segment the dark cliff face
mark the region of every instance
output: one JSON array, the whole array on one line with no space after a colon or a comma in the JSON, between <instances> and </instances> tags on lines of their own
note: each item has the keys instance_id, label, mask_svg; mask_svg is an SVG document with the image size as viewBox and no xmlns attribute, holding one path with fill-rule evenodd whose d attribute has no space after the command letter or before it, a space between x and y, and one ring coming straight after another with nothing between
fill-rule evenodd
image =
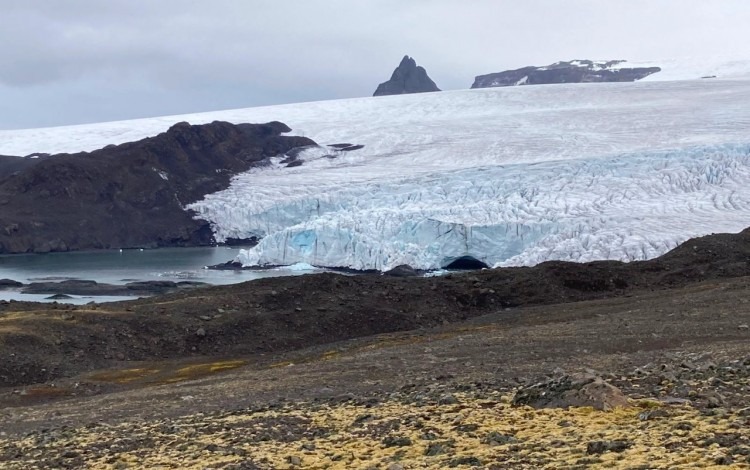
<instances>
[{"instance_id":1,"label":"dark cliff face","mask_svg":"<svg viewBox=\"0 0 750 470\"><path fill-rule=\"evenodd\" d=\"M390 80L379 85L373 96L393 95L415 93L441 91L433 81L432 81L423 67L417 65L414 59L405 55L400 64L394 71Z\"/></svg>"},{"instance_id":2,"label":"dark cliff face","mask_svg":"<svg viewBox=\"0 0 750 470\"><path fill-rule=\"evenodd\" d=\"M193 219L193 214L183 209L185 205L202 199L204 195L227 188L231 177L272 156L284 153L296 147L315 144L309 138L281 136L290 128L281 123L233 125L224 121L204 125L176 124L162 134L136 142L107 147L88 153L64 154L12 160L0 157L0 253L41 252L107 248L203 245L212 242L212 233L207 222Z\"/></svg>"},{"instance_id":3,"label":"dark cliff face","mask_svg":"<svg viewBox=\"0 0 750 470\"><path fill-rule=\"evenodd\" d=\"M525 85L571 83L614 82L632 82L661 71L660 67L636 68L625 68L615 67L625 61L617 60L605 62L594 62L587 59L567 62L560 62L547 66L532 66L490 74L477 76L471 88L481 88Z\"/></svg>"}]
</instances>

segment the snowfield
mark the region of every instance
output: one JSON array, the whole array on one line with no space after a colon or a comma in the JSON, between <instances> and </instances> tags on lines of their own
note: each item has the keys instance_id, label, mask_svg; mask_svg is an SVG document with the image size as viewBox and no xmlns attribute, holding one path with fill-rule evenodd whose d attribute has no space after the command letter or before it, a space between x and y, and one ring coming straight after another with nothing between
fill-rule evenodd
<instances>
[{"instance_id":1,"label":"snowfield","mask_svg":"<svg viewBox=\"0 0 750 470\"><path fill-rule=\"evenodd\" d=\"M303 166L287 167L276 157L273 164L235 177L230 187L188 207L213 224L217 238L263 236L260 245L242 252L238 260L248 265L308 263L312 265L386 270L404 263L420 269L438 269L461 257L470 256L493 266L531 265L547 260L589 261L599 259L633 260L657 257L690 237L717 232L735 232L750 226L750 79L720 79L581 84L496 88L317 102L61 128L0 132L0 155L87 150L157 134L177 121L283 122L323 146L302 152ZM363 149L341 152L324 146L339 143L361 144Z\"/></svg>"}]
</instances>

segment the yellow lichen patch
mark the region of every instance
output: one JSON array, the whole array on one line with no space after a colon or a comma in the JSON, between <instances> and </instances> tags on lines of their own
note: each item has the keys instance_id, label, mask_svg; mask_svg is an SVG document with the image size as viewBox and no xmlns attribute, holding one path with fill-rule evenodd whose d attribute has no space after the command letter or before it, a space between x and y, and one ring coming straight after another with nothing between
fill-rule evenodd
<instances>
[{"instance_id":1,"label":"yellow lichen patch","mask_svg":"<svg viewBox=\"0 0 750 470\"><path fill-rule=\"evenodd\" d=\"M71 389L49 386L39 386L37 387L31 387L23 390L20 394L23 397L29 399L58 398L72 395Z\"/></svg>"},{"instance_id":2,"label":"yellow lichen patch","mask_svg":"<svg viewBox=\"0 0 750 470\"><path fill-rule=\"evenodd\" d=\"M340 352L336 350L330 350L322 354L321 359L326 360L334 358L339 355L340 355Z\"/></svg>"},{"instance_id":3,"label":"yellow lichen patch","mask_svg":"<svg viewBox=\"0 0 750 470\"><path fill-rule=\"evenodd\" d=\"M125 385L137 383L151 385L172 383L205 377L212 374L241 367L248 362L244 360L226 360L192 364L175 369L169 364L164 364L145 367L102 371L87 376L91 380Z\"/></svg>"},{"instance_id":4,"label":"yellow lichen patch","mask_svg":"<svg viewBox=\"0 0 750 470\"><path fill-rule=\"evenodd\" d=\"M290 361L280 361L282 362L278 362L270 364L269 368L275 368L286 367L294 365L294 363Z\"/></svg>"},{"instance_id":5,"label":"yellow lichen patch","mask_svg":"<svg viewBox=\"0 0 750 470\"><path fill-rule=\"evenodd\" d=\"M29 333L13 325L1 325L0 323L0 333L26 334L30 334Z\"/></svg>"},{"instance_id":6,"label":"yellow lichen patch","mask_svg":"<svg viewBox=\"0 0 750 470\"><path fill-rule=\"evenodd\" d=\"M67 452L72 448L80 450L89 468L204 468L249 462L261 469L309 468L320 469L386 468L396 461L406 469L443 468L584 469L685 468L748 468L740 452L734 465L717 466L718 458L727 453L731 444L716 444L709 441L712 437L733 434L740 447L750 439L750 430L735 425L740 415L710 416L688 406L665 407L651 419L643 419L643 413L657 408L631 407L605 412L584 408L539 410L509 405L507 396L488 391L481 398L456 393L450 404L400 402L396 400L366 405L348 403L332 405L297 403L281 409L205 414L158 422L124 423L112 426L80 428L49 445L45 453ZM115 456L96 452L125 435L136 446ZM37 443L32 437L11 443L20 451L32 450ZM596 442L623 443L620 447L597 449ZM0 448L11 444L0 439Z\"/></svg>"},{"instance_id":7,"label":"yellow lichen patch","mask_svg":"<svg viewBox=\"0 0 750 470\"><path fill-rule=\"evenodd\" d=\"M89 376L90 379L96 381L123 384L133 383L134 382L145 379L160 372L160 369L156 368L130 368L132 369L127 369L103 371L95 373Z\"/></svg>"},{"instance_id":8,"label":"yellow lichen patch","mask_svg":"<svg viewBox=\"0 0 750 470\"><path fill-rule=\"evenodd\" d=\"M206 363L194 364L177 369L176 371L165 374L159 381L161 383L172 383L199 378L223 371L234 369L245 365L248 361L240 360L229 360Z\"/></svg>"}]
</instances>

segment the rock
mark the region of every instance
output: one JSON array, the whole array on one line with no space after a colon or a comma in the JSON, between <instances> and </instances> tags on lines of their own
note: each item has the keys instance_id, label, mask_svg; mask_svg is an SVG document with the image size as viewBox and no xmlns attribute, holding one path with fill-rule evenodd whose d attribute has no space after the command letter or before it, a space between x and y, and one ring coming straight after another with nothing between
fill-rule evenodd
<instances>
[{"instance_id":1,"label":"rock","mask_svg":"<svg viewBox=\"0 0 750 470\"><path fill-rule=\"evenodd\" d=\"M207 266L208 269L215 270L243 270L243 264L239 262L231 260L224 263L219 264L215 265Z\"/></svg>"},{"instance_id":2,"label":"rock","mask_svg":"<svg viewBox=\"0 0 750 470\"><path fill-rule=\"evenodd\" d=\"M296 456L287 456L287 461L290 465L295 466L301 466L302 464L302 460L300 457Z\"/></svg>"},{"instance_id":3,"label":"rock","mask_svg":"<svg viewBox=\"0 0 750 470\"><path fill-rule=\"evenodd\" d=\"M592 441L588 443L586 452L590 455L593 454L601 454L607 452L622 452L633 446L632 441L618 440L614 440L612 441Z\"/></svg>"},{"instance_id":4,"label":"rock","mask_svg":"<svg viewBox=\"0 0 750 470\"><path fill-rule=\"evenodd\" d=\"M201 338L206 336L207 334L206 330L205 329L201 327L202 328L197 329L195 334L197 335L195 336L201 337Z\"/></svg>"},{"instance_id":5,"label":"rock","mask_svg":"<svg viewBox=\"0 0 750 470\"><path fill-rule=\"evenodd\" d=\"M451 442L445 441L440 442L433 442L428 445L424 452L424 456L434 456L443 454L447 453L451 450L453 446Z\"/></svg>"},{"instance_id":6,"label":"rock","mask_svg":"<svg viewBox=\"0 0 750 470\"><path fill-rule=\"evenodd\" d=\"M386 467L386 470L404 470L405 467L402 465L397 463L393 463Z\"/></svg>"},{"instance_id":7,"label":"rock","mask_svg":"<svg viewBox=\"0 0 750 470\"><path fill-rule=\"evenodd\" d=\"M0 289L4 289L13 288L23 287L23 283L9 279L0 279Z\"/></svg>"},{"instance_id":8,"label":"rock","mask_svg":"<svg viewBox=\"0 0 750 470\"><path fill-rule=\"evenodd\" d=\"M128 290L157 293L173 290L178 288L177 283L170 281L137 281L128 283L125 285Z\"/></svg>"},{"instance_id":9,"label":"rock","mask_svg":"<svg viewBox=\"0 0 750 470\"><path fill-rule=\"evenodd\" d=\"M438 400L438 404L443 405L451 405L459 403L457 399L454 395L450 394L446 394L441 396Z\"/></svg>"},{"instance_id":10,"label":"rock","mask_svg":"<svg viewBox=\"0 0 750 470\"><path fill-rule=\"evenodd\" d=\"M402 447L411 446L412 442L410 438L405 436L387 436L381 441L385 447Z\"/></svg>"},{"instance_id":11,"label":"rock","mask_svg":"<svg viewBox=\"0 0 750 470\"><path fill-rule=\"evenodd\" d=\"M389 270L384 272L383 275L387 276L398 277L411 277L418 276L418 272L415 269L408 265L399 265Z\"/></svg>"},{"instance_id":12,"label":"rock","mask_svg":"<svg viewBox=\"0 0 750 470\"><path fill-rule=\"evenodd\" d=\"M639 419L642 421L655 420L653 419L664 418L669 417L669 413L663 409L657 408L649 411L645 411L639 414Z\"/></svg>"},{"instance_id":13,"label":"rock","mask_svg":"<svg viewBox=\"0 0 750 470\"><path fill-rule=\"evenodd\" d=\"M746 330L750 329L750 325L746 324L740 324L742 325L738 325L738 329L741 330Z\"/></svg>"},{"instance_id":14,"label":"rock","mask_svg":"<svg viewBox=\"0 0 750 470\"><path fill-rule=\"evenodd\" d=\"M526 85L595 82L632 82L661 71L660 67L634 68L621 68L615 67L625 61L615 60L603 62L596 62L588 60L576 60L567 62L559 62L545 66L530 66L517 69L477 76L471 88L481 88Z\"/></svg>"},{"instance_id":15,"label":"rock","mask_svg":"<svg viewBox=\"0 0 750 470\"><path fill-rule=\"evenodd\" d=\"M715 459L715 463L718 465L732 465L734 462L732 456L728 455L723 455L721 456L720 456Z\"/></svg>"},{"instance_id":16,"label":"rock","mask_svg":"<svg viewBox=\"0 0 750 470\"><path fill-rule=\"evenodd\" d=\"M482 463L480 459L474 456L462 456L451 460L449 463L449 467L454 467L471 466L473 469L482 465Z\"/></svg>"},{"instance_id":17,"label":"rock","mask_svg":"<svg viewBox=\"0 0 750 470\"><path fill-rule=\"evenodd\" d=\"M124 285L118 285L99 283L92 280L84 280L72 279L59 282L50 281L34 282L23 287L21 292L31 294L73 295L98 296L131 296L138 295L147 296L172 292L181 288L198 287L206 284L201 283L186 285L168 281L145 281L131 282Z\"/></svg>"},{"instance_id":18,"label":"rock","mask_svg":"<svg viewBox=\"0 0 750 470\"><path fill-rule=\"evenodd\" d=\"M74 298L70 296L65 294L55 294L44 298L47 300L60 300L71 299Z\"/></svg>"},{"instance_id":19,"label":"rock","mask_svg":"<svg viewBox=\"0 0 750 470\"><path fill-rule=\"evenodd\" d=\"M481 440L482 443L494 446L510 444L518 442L515 436L500 433L493 431L486 436Z\"/></svg>"},{"instance_id":20,"label":"rock","mask_svg":"<svg viewBox=\"0 0 750 470\"><path fill-rule=\"evenodd\" d=\"M514 397L512 402L515 407L524 405L536 408L561 408L590 406L596 409L606 411L614 408L630 406L627 397L617 388L605 382L600 377L584 374L586 375L566 375L559 378L525 387L519 390Z\"/></svg>"},{"instance_id":21,"label":"rock","mask_svg":"<svg viewBox=\"0 0 750 470\"><path fill-rule=\"evenodd\" d=\"M402 60L391 76L390 80L382 83L378 86L373 96L396 95L414 93L441 91L433 81L428 76L426 70L422 67L417 65L415 60L407 55Z\"/></svg>"},{"instance_id":22,"label":"rock","mask_svg":"<svg viewBox=\"0 0 750 470\"><path fill-rule=\"evenodd\" d=\"M723 400L717 395L712 395L707 398L707 402L706 404L707 408L713 408L711 409L720 408L723 404Z\"/></svg>"}]
</instances>

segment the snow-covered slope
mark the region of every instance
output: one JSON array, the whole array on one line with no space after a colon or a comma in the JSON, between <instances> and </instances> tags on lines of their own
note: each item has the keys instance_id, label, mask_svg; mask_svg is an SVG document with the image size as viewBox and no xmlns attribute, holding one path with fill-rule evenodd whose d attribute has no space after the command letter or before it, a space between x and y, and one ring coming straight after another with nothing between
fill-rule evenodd
<instances>
[{"instance_id":1,"label":"snow-covered slope","mask_svg":"<svg viewBox=\"0 0 750 470\"><path fill-rule=\"evenodd\" d=\"M625 61L612 66L611 69L638 67L661 67L661 71L641 79L643 81L666 81L717 78L731 79L750 78L750 59L716 56L711 58L703 57L641 61Z\"/></svg>"},{"instance_id":2,"label":"snow-covered slope","mask_svg":"<svg viewBox=\"0 0 750 470\"><path fill-rule=\"evenodd\" d=\"M218 237L244 237L254 234L265 236L258 246L239 255L247 264L292 264L298 262L329 266L386 269L404 263L420 268L438 268L460 256L472 256L491 265L524 265L546 260L641 259L657 256L690 237L714 232L737 231L750 225L750 80L715 80L564 85L484 89L308 103L67 128L0 132L0 154L70 151L93 148L152 135L181 120L198 123L219 119L234 122L284 121L298 134L308 136L321 144L348 143L365 145L362 149L343 153L312 149L302 154L303 166L288 168L279 163L235 177L231 187L190 206L213 223Z\"/></svg>"}]
</instances>

